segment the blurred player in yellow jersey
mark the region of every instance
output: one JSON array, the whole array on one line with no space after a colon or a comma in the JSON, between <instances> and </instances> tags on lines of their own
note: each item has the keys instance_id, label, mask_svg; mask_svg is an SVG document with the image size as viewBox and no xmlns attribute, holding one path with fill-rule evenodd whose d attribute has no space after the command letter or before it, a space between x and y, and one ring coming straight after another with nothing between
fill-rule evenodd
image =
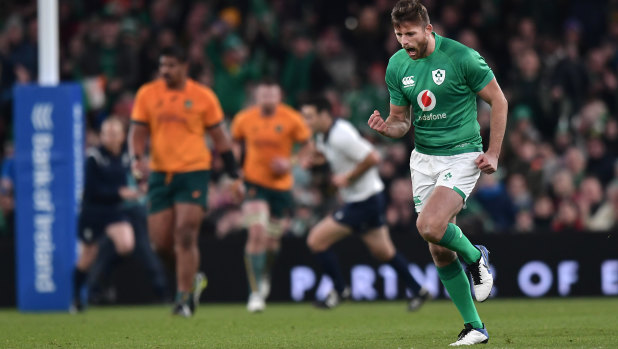
<instances>
[{"instance_id":1,"label":"blurred player in yellow jersey","mask_svg":"<svg viewBox=\"0 0 618 349\"><path fill-rule=\"evenodd\" d=\"M232 143L223 124L223 113L216 95L208 88L188 78L185 53L179 48L168 48L161 51L159 63L160 78L144 85L138 91L132 115L132 123L129 139L129 147L134 175L144 178L148 175L148 225L150 237L155 248L159 253L175 256L176 263L177 293L173 314L188 317L194 313L201 292L205 286L204 274L198 273L199 263L198 237L199 229L206 207L212 155L205 142L206 132L210 136L216 149L222 157L228 176L238 178L236 162L231 149ZM242 181L236 180L234 189L239 200L243 191ZM150 162L148 167L146 148L150 137Z\"/></svg>"},{"instance_id":2,"label":"blurred player in yellow jersey","mask_svg":"<svg viewBox=\"0 0 618 349\"><path fill-rule=\"evenodd\" d=\"M247 307L250 312L258 312L264 310L265 302L270 290L270 273L279 248L279 241L284 229L284 222L293 210L293 200L291 191L293 184L293 178L291 173L293 148L296 143L306 143L310 138L311 134L301 115L290 107L281 103L281 90L278 84L270 80L265 80L258 84L255 95L256 105L240 112L235 116L231 128L232 137L237 141L244 143L245 157L243 167L243 175L247 192L246 199L243 205L243 212L248 230L248 237L245 249L245 260L248 280L251 291Z\"/></svg>"}]
</instances>

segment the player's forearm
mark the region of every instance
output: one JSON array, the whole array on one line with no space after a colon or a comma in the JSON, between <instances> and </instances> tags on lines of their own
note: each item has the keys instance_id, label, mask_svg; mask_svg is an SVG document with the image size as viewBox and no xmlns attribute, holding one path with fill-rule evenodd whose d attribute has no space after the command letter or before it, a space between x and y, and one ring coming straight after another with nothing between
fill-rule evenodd
<instances>
[{"instance_id":1,"label":"player's forearm","mask_svg":"<svg viewBox=\"0 0 618 349\"><path fill-rule=\"evenodd\" d=\"M222 126L221 124L220 124L207 130L213 142L214 147L218 153L224 153L232 150L233 146L233 143L230 136Z\"/></svg>"},{"instance_id":2,"label":"player's forearm","mask_svg":"<svg viewBox=\"0 0 618 349\"><path fill-rule=\"evenodd\" d=\"M208 130L209 134L213 141L214 146L217 151L221 156L224 166L224 170L231 178L235 179L239 179L238 163L233 152L233 142L231 138L221 124Z\"/></svg>"},{"instance_id":3,"label":"player's forearm","mask_svg":"<svg viewBox=\"0 0 618 349\"><path fill-rule=\"evenodd\" d=\"M143 157L146 152L146 145L149 134L148 128L144 125L133 123L130 128L128 140L129 152L130 156L134 159Z\"/></svg>"},{"instance_id":4,"label":"player's forearm","mask_svg":"<svg viewBox=\"0 0 618 349\"><path fill-rule=\"evenodd\" d=\"M411 126L411 120L408 118L395 117L394 115L390 115L386 120L387 129L381 134L391 138L400 138L404 136L409 130Z\"/></svg>"},{"instance_id":5,"label":"player's forearm","mask_svg":"<svg viewBox=\"0 0 618 349\"><path fill-rule=\"evenodd\" d=\"M493 103L492 102L490 120L490 133L489 146L487 152L498 157L499 157L507 123L508 103L506 99L502 99Z\"/></svg>"},{"instance_id":6,"label":"player's forearm","mask_svg":"<svg viewBox=\"0 0 618 349\"><path fill-rule=\"evenodd\" d=\"M351 171L347 174L349 182L353 182L361 176L367 171L373 167L378 164L380 159L378 154L376 151L372 151L370 154Z\"/></svg>"}]
</instances>

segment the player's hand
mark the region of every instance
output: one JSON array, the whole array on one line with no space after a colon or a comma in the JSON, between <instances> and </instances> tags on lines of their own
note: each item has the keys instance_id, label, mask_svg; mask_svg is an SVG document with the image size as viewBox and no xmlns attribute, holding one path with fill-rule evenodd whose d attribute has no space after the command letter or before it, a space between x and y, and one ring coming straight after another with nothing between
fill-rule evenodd
<instances>
[{"instance_id":1,"label":"player's hand","mask_svg":"<svg viewBox=\"0 0 618 349\"><path fill-rule=\"evenodd\" d=\"M138 160L133 160L131 163L131 170L133 175L138 182L142 182L146 180L148 178L149 172L148 164L146 160L147 159L140 159Z\"/></svg>"},{"instance_id":2,"label":"player's hand","mask_svg":"<svg viewBox=\"0 0 618 349\"><path fill-rule=\"evenodd\" d=\"M387 135L386 134L388 127L388 126L381 116L380 112L378 110L374 110L368 121L368 125L373 129L379 133L383 135Z\"/></svg>"},{"instance_id":3,"label":"player's hand","mask_svg":"<svg viewBox=\"0 0 618 349\"><path fill-rule=\"evenodd\" d=\"M344 188L348 186L349 186L350 182L349 176L346 174L337 174L332 176L332 181L334 185L338 188Z\"/></svg>"},{"instance_id":4,"label":"player's hand","mask_svg":"<svg viewBox=\"0 0 618 349\"><path fill-rule=\"evenodd\" d=\"M119 195L122 199L131 201L139 199L141 195L140 192L132 188L128 187L121 187L119 190Z\"/></svg>"},{"instance_id":5,"label":"player's hand","mask_svg":"<svg viewBox=\"0 0 618 349\"><path fill-rule=\"evenodd\" d=\"M234 180L230 183L230 190L232 194L232 197L235 203L238 204L242 203L244 199L245 195L245 187L243 181L239 178Z\"/></svg>"},{"instance_id":6,"label":"player's hand","mask_svg":"<svg viewBox=\"0 0 618 349\"><path fill-rule=\"evenodd\" d=\"M287 173L291 170L291 162L290 160L283 157L277 157L272 160L270 165L273 172L276 176L281 176Z\"/></svg>"},{"instance_id":7,"label":"player's hand","mask_svg":"<svg viewBox=\"0 0 618 349\"><path fill-rule=\"evenodd\" d=\"M478 156L475 160L476 165L483 173L487 174L491 174L497 171L498 163L498 156L494 155L490 153L483 153Z\"/></svg>"}]
</instances>

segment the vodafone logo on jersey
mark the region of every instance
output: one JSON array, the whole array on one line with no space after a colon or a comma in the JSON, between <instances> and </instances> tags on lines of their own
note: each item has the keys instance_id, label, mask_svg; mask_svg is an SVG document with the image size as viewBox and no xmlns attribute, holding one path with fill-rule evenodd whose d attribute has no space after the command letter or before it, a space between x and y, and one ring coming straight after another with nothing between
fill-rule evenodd
<instances>
[{"instance_id":1,"label":"vodafone logo on jersey","mask_svg":"<svg viewBox=\"0 0 618 349\"><path fill-rule=\"evenodd\" d=\"M434 94L429 90L423 90L418 94L417 98L417 102L422 111L429 111L433 110L436 104L436 98Z\"/></svg>"}]
</instances>

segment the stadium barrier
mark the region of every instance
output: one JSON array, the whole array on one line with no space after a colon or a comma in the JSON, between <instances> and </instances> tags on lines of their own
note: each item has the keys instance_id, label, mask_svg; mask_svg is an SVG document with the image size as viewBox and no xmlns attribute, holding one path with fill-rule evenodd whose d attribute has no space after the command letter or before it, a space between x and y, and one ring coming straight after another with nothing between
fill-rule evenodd
<instances>
[{"instance_id":1,"label":"stadium barrier","mask_svg":"<svg viewBox=\"0 0 618 349\"><path fill-rule=\"evenodd\" d=\"M572 234L483 235L471 237L474 242L485 244L490 250L490 260L495 277L494 297L541 297L618 296L618 239L615 233L579 233ZM245 277L243 257L244 236L240 234L220 240L209 236L201 238L200 246L202 257L201 269L208 275L209 282L204 298L211 302L242 302L246 300L248 287ZM330 287L330 280L322 277L303 239L289 237L284 239L273 277L273 285L270 300L279 301L308 301L325 294ZM405 298L405 292L394 271L388 265L374 261L359 239L349 238L334 246L351 289L353 299L366 301ZM414 276L428 287L433 294L439 297L445 297L446 293L440 283L425 243L414 233L392 233L397 248L411 261L410 267ZM120 264L114 279L119 303L143 303L152 301L154 297L141 265L130 257L126 262ZM0 254L0 269L10 268L10 252L2 250ZM0 290L0 305L9 305L10 296L4 288ZM0 243L0 247L6 248L6 243ZM5 275L6 270L1 270L0 275Z\"/></svg>"}]
</instances>

